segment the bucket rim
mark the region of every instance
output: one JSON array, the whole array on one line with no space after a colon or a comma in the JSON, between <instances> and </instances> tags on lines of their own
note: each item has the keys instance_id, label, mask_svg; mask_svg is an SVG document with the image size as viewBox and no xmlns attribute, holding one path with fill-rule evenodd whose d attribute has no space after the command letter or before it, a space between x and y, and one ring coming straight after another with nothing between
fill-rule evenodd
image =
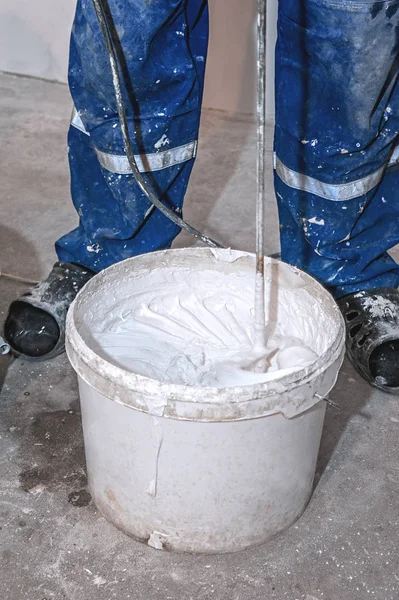
<instances>
[{"instance_id":1,"label":"bucket rim","mask_svg":"<svg viewBox=\"0 0 399 600\"><path fill-rule=\"evenodd\" d=\"M75 320L75 314L92 286L127 265L137 271L137 265L147 260L150 255L160 266L162 258L191 254L193 258L206 257L212 260L225 255L230 263L242 257L255 258L253 253L227 249L189 248L164 250L136 256L114 264L96 275L81 289L68 311L66 330L66 352L73 368L84 381L110 399L132 408L157 415L192 420L227 420L258 417L280 412L288 416L294 416L306 410L326 396L334 385L343 359L345 341L344 336L345 326L343 318L335 301L326 288L310 275L294 266L265 256L266 263L282 265L301 277L307 283L317 287L319 291L336 311L337 334L327 351L309 366L287 374L281 374L268 381L243 386L227 387L192 386L162 382L127 370L108 361L92 349L81 335ZM294 406L286 409L281 404L281 394L291 391L295 397ZM309 395L309 387L312 387L312 402L303 398ZM213 415L218 418L206 418L208 413ZM220 410L228 405L230 410ZM332 366L334 372L328 377Z\"/></svg>"}]
</instances>

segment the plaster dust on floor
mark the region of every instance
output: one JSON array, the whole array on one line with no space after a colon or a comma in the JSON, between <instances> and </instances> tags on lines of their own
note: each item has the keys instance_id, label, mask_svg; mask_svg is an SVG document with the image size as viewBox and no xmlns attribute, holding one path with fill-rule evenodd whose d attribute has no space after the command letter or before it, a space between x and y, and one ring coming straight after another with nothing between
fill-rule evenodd
<instances>
[{"instance_id":1,"label":"plaster dust on floor","mask_svg":"<svg viewBox=\"0 0 399 600\"><path fill-rule=\"evenodd\" d=\"M134 373L164 382L192 386L227 387L247 385L267 381L310 365L316 361L327 347L323 327L311 328L308 318L299 318L305 304L311 302L304 290L279 290L278 316L275 308L265 307L270 319L278 322L264 349L255 346L256 328L254 317L254 290L255 274L240 272L227 274L215 270L199 271L195 269L167 267L152 270L135 280L132 290L109 291L113 299L98 305L97 314L92 316L90 329L94 342L93 349L105 359ZM265 355L266 359L265 372L255 372L251 365ZM266 299L270 294L270 281L266 281Z\"/></svg>"},{"instance_id":2,"label":"plaster dust on floor","mask_svg":"<svg viewBox=\"0 0 399 600\"><path fill-rule=\"evenodd\" d=\"M65 354L48 362L30 363L0 355L1 418L0 423L0 454L2 458L0 598L15 600L165 600L169 599L230 600L399 600L399 578L397 554L398 526L399 399L369 386L346 360L330 399L339 409L328 405L313 497L305 513L294 527L262 546L236 555L198 556L156 552L130 539L100 516L92 501L84 506L67 501L70 495L84 488L85 461L76 378ZM67 86L0 74L0 128L7 143L0 146L0 154L5 165L1 195L1 268L36 280L46 275L54 262L53 240L76 226L72 203L68 201L69 180L64 141L72 108ZM185 219L210 233L218 232L221 243L253 251L253 200L255 196L254 160L255 128L247 119L233 119L205 109L202 116L200 149L185 202ZM265 185L270 190L266 226L266 254L278 249L277 213L272 192L272 169ZM4 322L9 302L23 291L15 282L2 279L0 287L0 319ZM40 493L25 492L19 481L19 474L36 469L37 481L32 483L45 489ZM192 243L188 233L181 233L173 246L182 247ZM393 249L394 259L399 259L399 248Z\"/></svg>"}]
</instances>

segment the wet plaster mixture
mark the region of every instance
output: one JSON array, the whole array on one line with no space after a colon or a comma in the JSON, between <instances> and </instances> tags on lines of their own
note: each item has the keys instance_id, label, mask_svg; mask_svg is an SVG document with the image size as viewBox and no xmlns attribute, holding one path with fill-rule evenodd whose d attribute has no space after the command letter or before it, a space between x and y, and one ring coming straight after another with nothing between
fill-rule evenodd
<instances>
[{"instance_id":1,"label":"wet plaster mixture","mask_svg":"<svg viewBox=\"0 0 399 600\"><path fill-rule=\"evenodd\" d=\"M131 372L167 383L190 386L233 387L265 382L280 376L291 374L314 363L328 346L328 329L322 325L324 315L309 293L293 289L279 289L278 310L266 302L266 311L271 322L277 322L276 330L268 338L265 345L258 343L257 330L265 330L264 322L260 328L255 321L254 298L255 293L254 274L250 271L245 274L239 271L229 274L210 269L198 271L194 268L157 268L139 278L130 280L123 292L124 298L116 300L118 293L113 285L108 292L104 289L99 303L88 312L94 315L86 325L93 339L92 349L106 360ZM229 250L219 258L221 263L238 260L240 255ZM311 314L319 327L303 327L307 314ZM270 296L271 283L265 277L266 297Z\"/></svg>"},{"instance_id":2,"label":"wet plaster mixture","mask_svg":"<svg viewBox=\"0 0 399 600\"><path fill-rule=\"evenodd\" d=\"M315 492L307 510L294 527L263 546L237 554L216 556L192 556L158 552L124 536L101 517L91 501L87 486L77 386L74 374L64 355L50 362L32 363L0 357L0 565L0 598L6 600L213 600L361 600L365 599L396 600L399 596L399 562L397 556L399 513L399 407L398 398L373 390L345 363L332 397L336 407L328 408L316 479ZM52 239L77 222L68 200L68 177L64 139L71 106L65 86L0 75L0 129L9 142L0 147L0 162L9 166L2 171L0 236L1 242L0 265L21 275L40 278L53 263ZM218 231L223 242L252 250L253 224L248 210L241 212L245 201L254 198L254 126L247 118L233 119L221 113L204 113L201 150L187 201L186 217L213 234ZM22 288L0 278L0 321L4 319L7 304ZM275 209L271 197L267 236L267 253L277 250L277 226ZM188 240L182 235L176 245L187 245ZM208 169L210 185L200 173ZM226 222L225 214L233 214L234 222ZM205 198L201 207L194 199ZM226 139L231 149L226 157Z\"/></svg>"}]
</instances>

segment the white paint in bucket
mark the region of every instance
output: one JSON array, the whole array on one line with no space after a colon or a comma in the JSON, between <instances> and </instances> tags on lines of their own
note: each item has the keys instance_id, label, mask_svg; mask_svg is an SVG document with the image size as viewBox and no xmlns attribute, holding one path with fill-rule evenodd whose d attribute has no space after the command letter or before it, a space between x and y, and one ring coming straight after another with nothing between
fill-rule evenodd
<instances>
[{"instance_id":1,"label":"white paint in bucket","mask_svg":"<svg viewBox=\"0 0 399 600\"><path fill-rule=\"evenodd\" d=\"M94 315L90 323L90 331L96 343L93 348L99 355L116 365L135 373L167 383L195 386L234 387L267 381L276 377L276 370L284 370L286 375L316 361L326 351L328 338L326 316L322 308L310 303L308 292L302 288L281 289L279 303L265 303L271 326L267 347L255 345L260 338L255 318L254 295L254 276L252 272L225 273L209 269L200 272L191 266L183 268L163 267L152 270L144 277L126 282L122 298L116 302L114 289L104 292L102 302L107 308ZM254 371L253 363L264 357L265 372ZM266 297L270 299L270 287L272 280L265 281ZM313 321L317 324L317 329L308 324ZM311 307L312 319L306 318Z\"/></svg>"},{"instance_id":2,"label":"white paint in bucket","mask_svg":"<svg viewBox=\"0 0 399 600\"><path fill-rule=\"evenodd\" d=\"M344 324L336 304L326 290L309 276L285 264L266 258L266 278L270 279L269 300L273 316L268 325L270 332L282 326L290 296L301 297L301 310L297 317L307 344L320 357L299 370L279 370L267 381L233 387L199 387L167 383L130 372L101 355L92 332L99 315L104 315L118 303L132 296L132 292L150 282L155 269L196 270L199 278L203 272L216 271L221 279L240 276L245 279L254 272L254 255L226 250L184 249L143 255L113 266L91 280L79 294L68 315L67 328L67 353L79 377L85 445L90 490L98 507L107 518L127 533L155 547L194 552L229 552L262 543L294 522L302 512L310 496L324 418L325 404L319 398L326 396L334 385L344 352ZM316 334L321 326L325 334L322 339Z\"/></svg>"}]
</instances>

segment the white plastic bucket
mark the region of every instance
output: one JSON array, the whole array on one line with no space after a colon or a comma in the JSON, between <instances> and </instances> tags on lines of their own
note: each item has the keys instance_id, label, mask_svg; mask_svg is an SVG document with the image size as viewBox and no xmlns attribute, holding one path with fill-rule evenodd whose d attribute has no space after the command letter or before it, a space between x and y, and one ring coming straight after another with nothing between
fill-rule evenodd
<instances>
[{"instance_id":1,"label":"white plastic bucket","mask_svg":"<svg viewBox=\"0 0 399 600\"><path fill-rule=\"evenodd\" d=\"M344 354L344 323L335 302L326 290L308 275L283 263L266 259L266 273L275 289L276 303L281 289L301 291L309 304L300 318L308 321L310 330L316 330L318 318L329 323L324 352L314 364L293 374L278 376L267 383L231 388L199 388L162 383L127 371L106 360L95 352L90 330L92 319L106 310L110 289L113 301L128 296L151 270L165 267L197 269L199 278L202 270L210 269L226 273L254 273L254 255L227 250L181 249L142 255L117 264L93 278L78 295L68 314L67 327L67 354L78 375L89 486L95 503L105 517L126 533L159 549L206 553L235 551L262 543L289 526L300 516L310 498L325 413L325 398L334 385Z\"/></svg>"}]
</instances>

